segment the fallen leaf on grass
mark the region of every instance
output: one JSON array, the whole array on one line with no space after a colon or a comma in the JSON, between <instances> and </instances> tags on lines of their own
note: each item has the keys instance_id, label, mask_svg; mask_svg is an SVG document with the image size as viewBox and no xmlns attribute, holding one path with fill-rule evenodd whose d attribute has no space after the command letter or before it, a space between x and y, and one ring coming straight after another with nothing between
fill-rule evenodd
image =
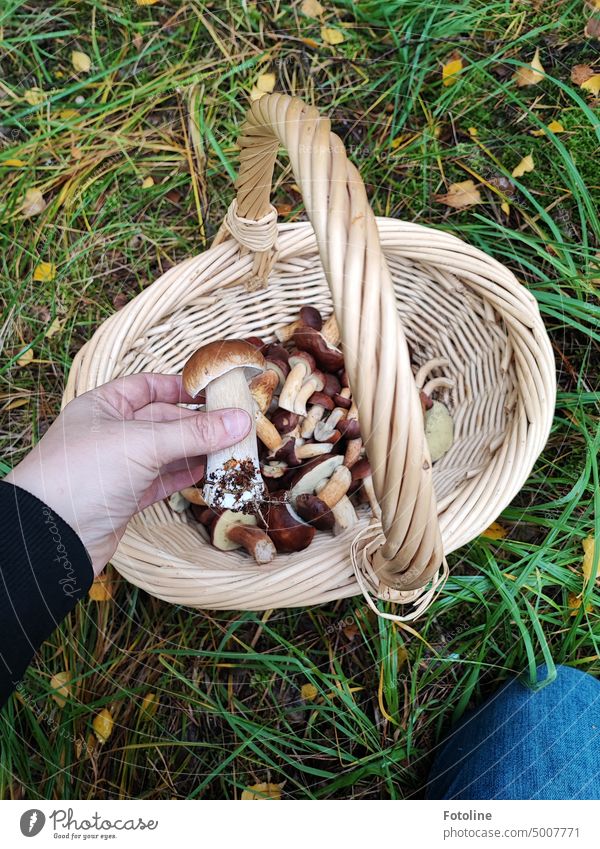
<instances>
[{"instance_id":1,"label":"fallen leaf on grass","mask_svg":"<svg viewBox=\"0 0 600 849\"><path fill-rule=\"evenodd\" d=\"M324 13L324 9L318 0L304 0L301 7L301 11L305 16L313 18L318 18Z\"/></svg>"},{"instance_id":2,"label":"fallen leaf on grass","mask_svg":"<svg viewBox=\"0 0 600 849\"><path fill-rule=\"evenodd\" d=\"M486 538L493 540L497 540L504 539L507 535L507 531L499 522L494 522L480 535Z\"/></svg>"},{"instance_id":3,"label":"fallen leaf on grass","mask_svg":"<svg viewBox=\"0 0 600 849\"><path fill-rule=\"evenodd\" d=\"M463 68L463 64L460 57L452 58L442 66L442 78L444 86L450 86L454 84L458 81L458 75Z\"/></svg>"},{"instance_id":4,"label":"fallen leaf on grass","mask_svg":"<svg viewBox=\"0 0 600 849\"><path fill-rule=\"evenodd\" d=\"M282 785L269 783L259 783L246 788L242 793L241 800L281 800L281 789Z\"/></svg>"},{"instance_id":5,"label":"fallen leaf on grass","mask_svg":"<svg viewBox=\"0 0 600 849\"><path fill-rule=\"evenodd\" d=\"M91 600L98 602L104 602L112 599L111 584L107 575L104 573L95 578L89 590L88 595Z\"/></svg>"},{"instance_id":6,"label":"fallen leaf on grass","mask_svg":"<svg viewBox=\"0 0 600 849\"><path fill-rule=\"evenodd\" d=\"M522 67L518 68L513 77L518 87L532 86L538 84L544 77L544 69L540 60L540 51L538 47L530 64Z\"/></svg>"},{"instance_id":7,"label":"fallen leaf on grass","mask_svg":"<svg viewBox=\"0 0 600 849\"><path fill-rule=\"evenodd\" d=\"M308 683L301 686L301 698L306 701L314 701L318 694L318 689L312 684Z\"/></svg>"},{"instance_id":8,"label":"fallen leaf on grass","mask_svg":"<svg viewBox=\"0 0 600 849\"><path fill-rule=\"evenodd\" d=\"M97 714L92 723L95 735L100 743L105 743L111 735L114 724L113 717L108 709L104 709L98 714Z\"/></svg>"},{"instance_id":9,"label":"fallen leaf on grass","mask_svg":"<svg viewBox=\"0 0 600 849\"><path fill-rule=\"evenodd\" d=\"M600 93L600 74L595 74L580 85L581 89L591 92L596 98Z\"/></svg>"},{"instance_id":10,"label":"fallen leaf on grass","mask_svg":"<svg viewBox=\"0 0 600 849\"><path fill-rule=\"evenodd\" d=\"M54 675L50 682L50 688L57 692L51 693L52 698L60 708L64 707L67 701L72 695L70 684L70 674L65 670Z\"/></svg>"},{"instance_id":11,"label":"fallen leaf on grass","mask_svg":"<svg viewBox=\"0 0 600 849\"><path fill-rule=\"evenodd\" d=\"M58 116L61 120L70 120L80 116L79 110L69 108L59 111Z\"/></svg>"},{"instance_id":12,"label":"fallen leaf on grass","mask_svg":"<svg viewBox=\"0 0 600 849\"><path fill-rule=\"evenodd\" d=\"M86 53L79 51L72 51L71 56L71 60L74 70L79 73L88 73L92 65L90 57Z\"/></svg>"},{"instance_id":13,"label":"fallen leaf on grass","mask_svg":"<svg viewBox=\"0 0 600 849\"><path fill-rule=\"evenodd\" d=\"M32 362L34 358L34 354L33 349L29 348L17 359L17 365L24 367L28 365Z\"/></svg>"},{"instance_id":14,"label":"fallen leaf on grass","mask_svg":"<svg viewBox=\"0 0 600 849\"><path fill-rule=\"evenodd\" d=\"M54 263L42 261L35 268L33 275L33 280L40 282L50 282L56 278L56 267Z\"/></svg>"},{"instance_id":15,"label":"fallen leaf on grass","mask_svg":"<svg viewBox=\"0 0 600 849\"><path fill-rule=\"evenodd\" d=\"M151 187L155 185L154 180L152 176L147 176L143 181L141 185L141 189L146 189Z\"/></svg>"},{"instance_id":16,"label":"fallen leaf on grass","mask_svg":"<svg viewBox=\"0 0 600 849\"><path fill-rule=\"evenodd\" d=\"M330 45L336 45L344 42L344 34L339 30L335 28L329 27L322 27L320 32L322 40L326 43Z\"/></svg>"},{"instance_id":17,"label":"fallen leaf on grass","mask_svg":"<svg viewBox=\"0 0 600 849\"><path fill-rule=\"evenodd\" d=\"M48 95L41 89L37 88L32 88L34 89L27 90L24 95L26 102L30 105L34 106L39 105L45 101Z\"/></svg>"},{"instance_id":18,"label":"fallen leaf on grass","mask_svg":"<svg viewBox=\"0 0 600 849\"><path fill-rule=\"evenodd\" d=\"M449 185L447 194L434 195L434 199L438 202L443 203L455 209L461 209L472 205L481 203L482 199L479 191L472 180L469 180Z\"/></svg>"},{"instance_id":19,"label":"fallen leaf on grass","mask_svg":"<svg viewBox=\"0 0 600 849\"><path fill-rule=\"evenodd\" d=\"M582 596L573 593L569 593L568 598L568 608L570 612L569 615L572 616L576 616L578 611L582 605ZM585 608L585 612L592 612L593 606L588 603Z\"/></svg>"},{"instance_id":20,"label":"fallen leaf on grass","mask_svg":"<svg viewBox=\"0 0 600 849\"><path fill-rule=\"evenodd\" d=\"M0 163L0 167L9 167L18 168L23 167L27 164L25 162L19 159L8 159Z\"/></svg>"},{"instance_id":21,"label":"fallen leaf on grass","mask_svg":"<svg viewBox=\"0 0 600 849\"><path fill-rule=\"evenodd\" d=\"M62 322L56 316L48 328L45 334L45 338L51 338L55 335L62 330Z\"/></svg>"},{"instance_id":22,"label":"fallen leaf on grass","mask_svg":"<svg viewBox=\"0 0 600 849\"><path fill-rule=\"evenodd\" d=\"M533 131L531 131L531 135L534 136L539 137L547 134L549 131L556 134L564 132L564 127L560 121L556 120L552 120L545 128Z\"/></svg>"},{"instance_id":23,"label":"fallen leaf on grass","mask_svg":"<svg viewBox=\"0 0 600 849\"><path fill-rule=\"evenodd\" d=\"M514 168L512 172L512 176L517 178L522 177L525 173L532 172L535 166L532 155L529 154L522 158L518 165Z\"/></svg>"},{"instance_id":24,"label":"fallen leaf on grass","mask_svg":"<svg viewBox=\"0 0 600 849\"><path fill-rule=\"evenodd\" d=\"M20 208L21 212L26 219L42 213L46 207L46 203L42 193L39 189L35 188L31 189L27 189L23 202Z\"/></svg>"},{"instance_id":25,"label":"fallen leaf on grass","mask_svg":"<svg viewBox=\"0 0 600 849\"><path fill-rule=\"evenodd\" d=\"M156 694L152 692L148 692L144 698L140 708L140 718L146 720L146 721L152 718L156 713L159 704L159 700Z\"/></svg>"},{"instance_id":26,"label":"fallen leaf on grass","mask_svg":"<svg viewBox=\"0 0 600 849\"><path fill-rule=\"evenodd\" d=\"M594 537L589 536L582 541L582 543L584 554L582 566L584 581L586 585L592 580L595 580L598 576L600 563L597 563L593 578L592 577L592 570L594 562L595 552L595 542Z\"/></svg>"},{"instance_id":27,"label":"fallen leaf on grass","mask_svg":"<svg viewBox=\"0 0 600 849\"><path fill-rule=\"evenodd\" d=\"M251 99L254 101L260 99L265 94L273 93L276 81L276 77L274 73L269 72L260 75L257 79L255 84L252 89L251 94Z\"/></svg>"},{"instance_id":28,"label":"fallen leaf on grass","mask_svg":"<svg viewBox=\"0 0 600 849\"><path fill-rule=\"evenodd\" d=\"M139 6L148 6L156 4L160 0L136 0L136 4Z\"/></svg>"}]
</instances>

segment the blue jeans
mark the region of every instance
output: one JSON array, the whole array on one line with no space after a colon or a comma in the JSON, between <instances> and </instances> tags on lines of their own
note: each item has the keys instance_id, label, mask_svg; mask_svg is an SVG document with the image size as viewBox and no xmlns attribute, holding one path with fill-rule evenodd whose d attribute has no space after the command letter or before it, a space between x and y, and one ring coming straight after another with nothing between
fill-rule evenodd
<instances>
[{"instance_id":1,"label":"blue jeans","mask_svg":"<svg viewBox=\"0 0 600 849\"><path fill-rule=\"evenodd\" d=\"M476 710L466 714L441 745L428 780L427 799L485 800L498 799L600 799L600 682L590 675L571 667L558 666L556 680L536 692L528 689L517 679L511 680Z\"/></svg>"}]
</instances>

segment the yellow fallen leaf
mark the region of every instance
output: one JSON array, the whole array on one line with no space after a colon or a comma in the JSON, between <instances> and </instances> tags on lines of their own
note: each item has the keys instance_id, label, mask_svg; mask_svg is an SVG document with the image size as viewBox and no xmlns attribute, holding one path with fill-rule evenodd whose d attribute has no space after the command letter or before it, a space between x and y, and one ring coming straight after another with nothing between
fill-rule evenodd
<instances>
[{"instance_id":1,"label":"yellow fallen leaf","mask_svg":"<svg viewBox=\"0 0 600 849\"><path fill-rule=\"evenodd\" d=\"M45 282L50 282L56 278L56 267L54 263L42 261L35 268L33 275L34 281Z\"/></svg>"},{"instance_id":2,"label":"yellow fallen leaf","mask_svg":"<svg viewBox=\"0 0 600 849\"><path fill-rule=\"evenodd\" d=\"M264 93L272 93L274 89L276 81L276 77L274 73L269 72L259 75L256 81L256 88L260 91Z\"/></svg>"},{"instance_id":3,"label":"yellow fallen leaf","mask_svg":"<svg viewBox=\"0 0 600 849\"><path fill-rule=\"evenodd\" d=\"M434 199L451 207L457 209L461 209L472 205L481 203L482 199L479 191L472 180L469 180L449 185L447 194L434 195Z\"/></svg>"},{"instance_id":4,"label":"yellow fallen leaf","mask_svg":"<svg viewBox=\"0 0 600 849\"><path fill-rule=\"evenodd\" d=\"M580 87L584 90L590 92L597 97L600 93L600 74L595 74L583 82Z\"/></svg>"},{"instance_id":5,"label":"yellow fallen leaf","mask_svg":"<svg viewBox=\"0 0 600 849\"><path fill-rule=\"evenodd\" d=\"M537 48L534 57L529 65L518 68L513 77L516 82L517 86L522 87L536 85L544 78L544 69L540 60L540 50Z\"/></svg>"},{"instance_id":6,"label":"yellow fallen leaf","mask_svg":"<svg viewBox=\"0 0 600 849\"><path fill-rule=\"evenodd\" d=\"M531 135L538 137L546 135L549 131L556 134L564 132L564 127L560 121L556 120L552 120L547 126L548 127L539 130L531 131Z\"/></svg>"},{"instance_id":7,"label":"yellow fallen leaf","mask_svg":"<svg viewBox=\"0 0 600 849\"><path fill-rule=\"evenodd\" d=\"M152 692L148 692L145 696L140 707L140 718L146 720L151 719L156 713L159 704L159 700L156 694Z\"/></svg>"},{"instance_id":8,"label":"yellow fallen leaf","mask_svg":"<svg viewBox=\"0 0 600 849\"><path fill-rule=\"evenodd\" d=\"M42 193L38 188L27 189L22 205L21 204L20 210L25 218L32 217L41 213L47 207Z\"/></svg>"},{"instance_id":9,"label":"yellow fallen leaf","mask_svg":"<svg viewBox=\"0 0 600 849\"><path fill-rule=\"evenodd\" d=\"M592 576L592 571L595 552L595 542L594 537L589 536L583 540L582 544L584 552L584 556L582 566L585 584L588 584L591 580L595 580L598 576L599 570L599 564L597 563L593 579Z\"/></svg>"},{"instance_id":10,"label":"yellow fallen leaf","mask_svg":"<svg viewBox=\"0 0 600 849\"><path fill-rule=\"evenodd\" d=\"M473 138L478 136L478 132L477 128L473 127L469 127L468 130L469 135Z\"/></svg>"},{"instance_id":11,"label":"yellow fallen leaf","mask_svg":"<svg viewBox=\"0 0 600 849\"><path fill-rule=\"evenodd\" d=\"M577 611L581 608L582 602L582 596L573 593L569 593L568 598L568 607L570 612L569 616L577 616ZM592 612L593 607L589 602L585 608L585 612Z\"/></svg>"},{"instance_id":12,"label":"yellow fallen leaf","mask_svg":"<svg viewBox=\"0 0 600 849\"><path fill-rule=\"evenodd\" d=\"M55 317L49 326L45 334L46 339L52 337L62 330L62 323L57 316Z\"/></svg>"},{"instance_id":13,"label":"yellow fallen leaf","mask_svg":"<svg viewBox=\"0 0 600 849\"><path fill-rule=\"evenodd\" d=\"M329 27L322 27L320 32L322 40L326 43L330 45L336 45L344 42L344 34L339 30L335 28Z\"/></svg>"},{"instance_id":14,"label":"yellow fallen leaf","mask_svg":"<svg viewBox=\"0 0 600 849\"><path fill-rule=\"evenodd\" d=\"M324 9L318 0L304 0L301 7L301 11L305 16L314 18L318 18L324 13Z\"/></svg>"},{"instance_id":15,"label":"yellow fallen leaf","mask_svg":"<svg viewBox=\"0 0 600 849\"><path fill-rule=\"evenodd\" d=\"M259 783L246 788L242 793L241 800L281 800L281 784L265 783Z\"/></svg>"},{"instance_id":16,"label":"yellow fallen leaf","mask_svg":"<svg viewBox=\"0 0 600 849\"><path fill-rule=\"evenodd\" d=\"M301 686L301 696L303 700L308 701L314 701L318 694L318 689L313 685L308 683Z\"/></svg>"},{"instance_id":17,"label":"yellow fallen leaf","mask_svg":"<svg viewBox=\"0 0 600 849\"><path fill-rule=\"evenodd\" d=\"M534 163L532 155L529 154L522 158L518 165L514 168L512 172L512 176L517 178L521 177L526 173L534 171Z\"/></svg>"},{"instance_id":18,"label":"yellow fallen leaf","mask_svg":"<svg viewBox=\"0 0 600 849\"><path fill-rule=\"evenodd\" d=\"M509 205L506 201L501 204L501 210L508 216L510 213L510 207Z\"/></svg>"},{"instance_id":19,"label":"yellow fallen leaf","mask_svg":"<svg viewBox=\"0 0 600 849\"><path fill-rule=\"evenodd\" d=\"M63 120L69 120L80 116L79 110L69 108L62 110L58 113L58 117Z\"/></svg>"},{"instance_id":20,"label":"yellow fallen leaf","mask_svg":"<svg viewBox=\"0 0 600 849\"><path fill-rule=\"evenodd\" d=\"M140 6L148 6L153 5L159 1L160 0L136 0L137 5Z\"/></svg>"},{"instance_id":21,"label":"yellow fallen leaf","mask_svg":"<svg viewBox=\"0 0 600 849\"><path fill-rule=\"evenodd\" d=\"M27 366L32 362L34 358L34 354L33 349L29 348L17 359L17 365L22 366Z\"/></svg>"},{"instance_id":22,"label":"yellow fallen leaf","mask_svg":"<svg viewBox=\"0 0 600 849\"><path fill-rule=\"evenodd\" d=\"M28 404L29 402L29 398L19 398L2 407L2 411L8 411L19 408Z\"/></svg>"},{"instance_id":23,"label":"yellow fallen leaf","mask_svg":"<svg viewBox=\"0 0 600 849\"><path fill-rule=\"evenodd\" d=\"M444 86L449 86L455 84L458 80L457 76L463 68L463 64L461 58L453 58L442 66L442 78Z\"/></svg>"},{"instance_id":24,"label":"yellow fallen leaf","mask_svg":"<svg viewBox=\"0 0 600 849\"><path fill-rule=\"evenodd\" d=\"M107 573L104 573L95 578L89 590L88 595L91 600L99 602L104 602L112 599L111 586Z\"/></svg>"},{"instance_id":25,"label":"yellow fallen leaf","mask_svg":"<svg viewBox=\"0 0 600 849\"><path fill-rule=\"evenodd\" d=\"M0 163L1 167L12 167L16 168L23 167L27 164L25 162L19 159L8 159Z\"/></svg>"},{"instance_id":26,"label":"yellow fallen leaf","mask_svg":"<svg viewBox=\"0 0 600 849\"><path fill-rule=\"evenodd\" d=\"M152 176L147 176L143 181L141 185L142 188L145 189L152 187L155 184Z\"/></svg>"},{"instance_id":27,"label":"yellow fallen leaf","mask_svg":"<svg viewBox=\"0 0 600 849\"><path fill-rule=\"evenodd\" d=\"M70 684L70 674L65 670L54 675L50 682L51 689L57 692L52 693L52 697L59 707L62 708L65 706L66 702L72 695Z\"/></svg>"},{"instance_id":28,"label":"yellow fallen leaf","mask_svg":"<svg viewBox=\"0 0 600 849\"><path fill-rule=\"evenodd\" d=\"M26 102L30 105L34 106L39 105L44 102L47 96L44 91L36 87L32 89L26 91L24 95Z\"/></svg>"},{"instance_id":29,"label":"yellow fallen leaf","mask_svg":"<svg viewBox=\"0 0 600 849\"><path fill-rule=\"evenodd\" d=\"M90 57L86 53L79 51L72 51L71 56L71 60L74 70L79 73L88 73L92 65Z\"/></svg>"},{"instance_id":30,"label":"yellow fallen leaf","mask_svg":"<svg viewBox=\"0 0 600 849\"><path fill-rule=\"evenodd\" d=\"M111 735L114 724L113 717L108 709L103 709L100 713L96 715L92 723L95 735L100 743L105 743Z\"/></svg>"},{"instance_id":31,"label":"yellow fallen leaf","mask_svg":"<svg viewBox=\"0 0 600 849\"><path fill-rule=\"evenodd\" d=\"M507 535L507 531L500 523L494 522L480 535L488 539L495 540L504 539Z\"/></svg>"}]
</instances>

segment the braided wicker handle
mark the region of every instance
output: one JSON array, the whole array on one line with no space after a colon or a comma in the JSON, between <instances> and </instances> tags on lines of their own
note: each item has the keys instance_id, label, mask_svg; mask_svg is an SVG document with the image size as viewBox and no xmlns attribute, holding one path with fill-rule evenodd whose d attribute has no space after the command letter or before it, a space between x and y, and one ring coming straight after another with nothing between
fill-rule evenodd
<instances>
[{"instance_id":1,"label":"braided wicker handle","mask_svg":"<svg viewBox=\"0 0 600 849\"><path fill-rule=\"evenodd\" d=\"M372 468L374 490L382 510L381 522L386 542L371 554L371 563L380 580L398 590L421 588L436 572L444 560L432 479L431 461L424 435L422 408L411 369L407 345L398 314L390 273L380 245L377 226L358 170L348 161L341 139L331 132L329 120L298 99L275 93L261 97L248 112L237 143L241 149L236 214L246 228L274 213L269 200L274 166L280 144L286 148L314 231L342 339L347 372L359 412L360 428Z\"/></svg>"}]
</instances>

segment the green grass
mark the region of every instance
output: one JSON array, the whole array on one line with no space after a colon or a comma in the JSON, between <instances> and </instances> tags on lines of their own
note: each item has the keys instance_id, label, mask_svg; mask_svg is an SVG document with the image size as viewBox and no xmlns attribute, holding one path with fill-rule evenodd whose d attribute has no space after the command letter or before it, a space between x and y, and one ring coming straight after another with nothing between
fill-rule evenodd
<instances>
[{"instance_id":1,"label":"green grass","mask_svg":"<svg viewBox=\"0 0 600 849\"><path fill-rule=\"evenodd\" d=\"M555 349L559 389L555 421L548 444L521 494L499 519L510 532L505 540L478 539L450 557L451 578L427 614L410 628L375 620L359 598L315 609L251 613L195 611L162 604L115 577L113 602L83 602L48 642L0 719L0 797L5 798L239 798L244 787L261 781L284 782L283 795L295 798L420 797L435 744L454 720L511 674L523 672L535 687L535 664L567 663L600 674L599 589L588 585L580 609L569 609L569 595L582 593L582 539L598 531L598 214L598 125L592 97L569 81L572 65L593 62L598 46L583 36L586 12L581 0L522 5L502 0L327 2L326 24L344 29L345 41L334 49L321 43L318 24L287 3L162 3L143 8L127 2L29 4L7 0L0 15L0 191L2 211L0 283L4 302L0 398L4 472L39 438L56 414L72 357L98 324L175 262L207 248L230 202L236 164L235 137L257 73L274 70L278 90L298 95L329 113L363 175L375 212L448 229L505 262L536 295ZM466 179L479 183L484 203L456 213L432 199L452 182ZM287 220L300 220L304 212L284 156L274 202L292 205ZM511 74L531 60L537 47L548 77L536 87L516 89ZM60 710L48 695L52 675L66 668L76 681L76 695ZM108 707L116 722L110 740L85 753L94 715ZM36 186L48 202L43 214L25 220L17 213L22 194ZM441 65L453 50L459 50L465 67L455 86L441 86ZM69 60L73 48L87 52L94 62L90 74L74 76ZM40 260L56 264L55 281L34 282L33 271ZM529 152L536 170L515 181L511 169ZM31 106L23 95L37 86L48 95L43 105ZM153 717L139 711L149 691L160 699ZM533 136L555 118L565 133ZM314 701L301 699L303 684L317 688ZM35 359L25 367L15 362L30 347ZM7 159L21 159L23 167L1 167ZM190 138L189 113L200 130ZM45 335L55 317L60 331Z\"/></svg>"}]
</instances>

